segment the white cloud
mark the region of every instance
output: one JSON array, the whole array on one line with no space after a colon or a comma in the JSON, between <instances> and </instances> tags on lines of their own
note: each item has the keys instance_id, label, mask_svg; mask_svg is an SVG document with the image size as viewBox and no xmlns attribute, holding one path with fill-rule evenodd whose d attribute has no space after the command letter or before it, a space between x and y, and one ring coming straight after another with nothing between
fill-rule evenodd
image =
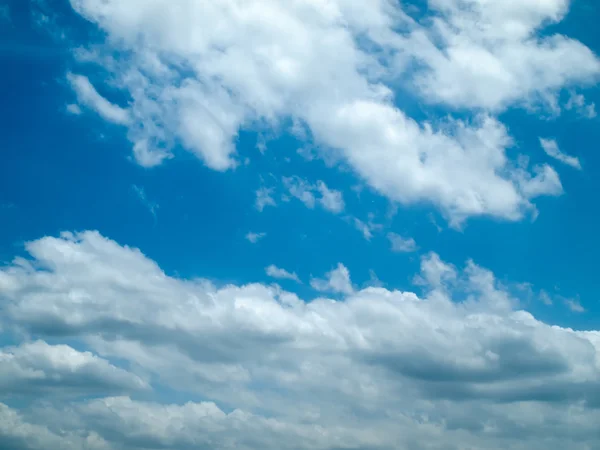
<instances>
[{"instance_id":1,"label":"white cloud","mask_svg":"<svg viewBox=\"0 0 600 450\"><path fill-rule=\"evenodd\" d=\"M63 430L59 432L49 430L47 426L30 423L17 411L0 402L0 448L4 448L14 450L44 450L49 447L67 450L113 450L96 432L83 433L79 430L70 432ZM60 414L56 410L54 414ZM69 425L73 427L73 423Z\"/></svg>"},{"instance_id":2,"label":"white cloud","mask_svg":"<svg viewBox=\"0 0 600 450\"><path fill-rule=\"evenodd\" d=\"M66 342L91 349L97 356L60 345L37 344L43 351L31 352L26 345L2 350L2 355L23 354L18 364L1 365L6 374L14 367L40 369L54 382L56 373L65 384L77 378L81 360L90 363L97 380L114 371L115 360L151 381L177 393L176 398L200 398L204 400L163 404L161 390L149 393L146 401L108 395L89 400L64 399L35 405L0 406L0 446L17 449L88 448L139 450L159 445L163 449L219 448L262 449L421 448L424 441L432 449L530 449L565 448L583 450L600 446L596 427L600 419L600 367L595 359L600 349L600 331L582 332L545 324L519 308L518 303L495 279L492 273L469 262L462 271L430 253L422 259L423 295L374 287L353 291L347 269L340 265L326 276L323 287L343 294L343 300L321 298L306 302L276 286L257 284L216 286L206 281L171 278L138 250L118 245L94 232L42 238L26 245L31 259L18 258L0 270L1 330Z\"/></svg>"},{"instance_id":3,"label":"white cloud","mask_svg":"<svg viewBox=\"0 0 600 450\"><path fill-rule=\"evenodd\" d=\"M455 281L457 277L457 271L455 267L441 260L438 254L431 253L422 259L421 268L421 274L415 277L415 283L419 285L432 286L438 289L442 289L446 285Z\"/></svg>"},{"instance_id":4,"label":"white cloud","mask_svg":"<svg viewBox=\"0 0 600 450\"><path fill-rule=\"evenodd\" d=\"M349 270L342 264L338 263L337 267L326 274L324 279L314 278L311 279L310 284L314 289L320 292L325 292L340 293L348 295L353 293L354 289L351 282Z\"/></svg>"},{"instance_id":5,"label":"white cloud","mask_svg":"<svg viewBox=\"0 0 600 450\"><path fill-rule=\"evenodd\" d=\"M254 244L265 237L266 237L266 233L264 232L258 232L260 233L252 232L248 232L245 237L248 241Z\"/></svg>"},{"instance_id":6,"label":"white cloud","mask_svg":"<svg viewBox=\"0 0 600 450\"><path fill-rule=\"evenodd\" d=\"M566 298L565 303L572 312L581 313L582 313L586 311L585 309L578 300L574 299L567 299Z\"/></svg>"},{"instance_id":7,"label":"white cloud","mask_svg":"<svg viewBox=\"0 0 600 450\"><path fill-rule=\"evenodd\" d=\"M274 265L269 265L265 270L267 275L274 278L279 279L287 279L295 281L301 284L301 281L296 273L291 273L284 269L278 267Z\"/></svg>"},{"instance_id":8,"label":"white cloud","mask_svg":"<svg viewBox=\"0 0 600 450\"><path fill-rule=\"evenodd\" d=\"M534 175L522 170L515 171L515 180L519 185L524 196L528 198L534 198L543 195L552 195L557 196L563 194L563 188L559 177L555 169L548 165L540 165L534 167Z\"/></svg>"},{"instance_id":9,"label":"white cloud","mask_svg":"<svg viewBox=\"0 0 600 450\"><path fill-rule=\"evenodd\" d=\"M539 298L545 305L549 306L553 304L553 302L550 296L546 291L542 290L539 294Z\"/></svg>"},{"instance_id":10,"label":"white cloud","mask_svg":"<svg viewBox=\"0 0 600 450\"><path fill-rule=\"evenodd\" d=\"M260 187L256 192L255 206L258 211L262 212L266 206L276 206L276 202L272 196L273 192L273 188Z\"/></svg>"},{"instance_id":11,"label":"white cloud","mask_svg":"<svg viewBox=\"0 0 600 450\"><path fill-rule=\"evenodd\" d=\"M76 94L79 102L98 113L102 117L106 120L121 125L127 125L130 120L129 112L126 110L110 102L99 94L87 77L70 73L68 73L67 78Z\"/></svg>"},{"instance_id":12,"label":"white cloud","mask_svg":"<svg viewBox=\"0 0 600 450\"><path fill-rule=\"evenodd\" d=\"M326 210L335 214L342 212L345 206L342 193L338 190L330 189L321 179L314 184L312 184L297 176L283 177L282 182L289 195L303 202L307 208L313 209L317 203L322 206Z\"/></svg>"},{"instance_id":13,"label":"white cloud","mask_svg":"<svg viewBox=\"0 0 600 450\"><path fill-rule=\"evenodd\" d=\"M590 49L579 42L557 34L549 34L543 37L537 33L547 25L560 22L569 10L569 0L549 0L530 2L495 0L432 0L427 3L432 10L440 14L433 19L433 26L426 30L417 29L410 37L415 57L427 67L417 78L417 85L426 98L432 101L445 103L453 107L478 108L499 111L515 103L528 104L546 103L553 107L558 92L564 87L575 83L594 84L600 74L600 62Z\"/></svg>"},{"instance_id":14,"label":"white cloud","mask_svg":"<svg viewBox=\"0 0 600 450\"><path fill-rule=\"evenodd\" d=\"M596 107L594 103L586 103L585 97L583 95L572 92L571 91L569 99L565 107L568 110L573 110L580 116L588 119L592 119L597 117Z\"/></svg>"},{"instance_id":15,"label":"white cloud","mask_svg":"<svg viewBox=\"0 0 600 450\"><path fill-rule=\"evenodd\" d=\"M69 114L76 115L81 115L82 113L82 111L80 107L76 104L69 104L66 106L66 110Z\"/></svg>"},{"instance_id":16,"label":"white cloud","mask_svg":"<svg viewBox=\"0 0 600 450\"><path fill-rule=\"evenodd\" d=\"M80 352L66 345L50 345L43 341L36 341L29 343L24 343L16 347L6 347L0 350L0 389L3 393L3 397L24 395L26 396L47 395L51 392L61 395L82 395L130 392L147 388L147 384L138 377L114 366L108 362L88 352ZM73 290L71 297L76 298L77 292Z\"/></svg>"},{"instance_id":17,"label":"white cloud","mask_svg":"<svg viewBox=\"0 0 600 450\"><path fill-rule=\"evenodd\" d=\"M580 170L582 169L581 164L578 158L568 155L564 153L560 150L556 141L552 139L548 139L540 138L540 143L545 153L549 156L559 161L576 169Z\"/></svg>"},{"instance_id":18,"label":"white cloud","mask_svg":"<svg viewBox=\"0 0 600 450\"><path fill-rule=\"evenodd\" d=\"M416 242L413 238L405 238L395 233L391 232L386 235L391 244L392 251L405 253L414 252L418 249Z\"/></svg>"},{"instance_id":19,"label":"white cloud","mask_svg":"<svg viewBox=\"0 0 600 450\"><path fill-rule=\"evenodd\" d=\"M353 219L355 227L361 232L366 240L371 240L373 236L372 231L368 223L366 223L357 218Z\"/></svg>"},{"instance_id":20,"label":"white cloud","mask_svg":"<svg viewBox=\"0 0 600 450\"><path fill-rule=\"evenodd\" d=\"M279 2L275 0L219 3L207 7L203 1L189 1L174 10L169 0L120 2L116 0L70 0L74 10L103 29L108 37L104 52L86 53L87 60L99 61L113 74L114 82L132 98L130 134L136 156L144 165L156 164L171 154L169 149L179 142L215 170L225 170L236 165L234 144L239 128L282 129L291 117L294 130L301 126L325 154L345 162L375 190L395 201L407 204L424 201L437 206L455 225L471 216L489 215L517 221L532 209L530 190L515 179L513 167L505 152L513 143L504 126L489 114L513 104L529 106L542 102L549 103L564 86L593 83L600 72L600 63L586 46L560 35L537 36L543 24L560 21L569 6L564 0L551 0L525 4L495 0L436 0L429 3L431 15L419 26L394 3L384 0L356 4L347 0ZM418 94L429 100L474 110L472 119L460 121L450 118L441 123L417 123L394 105L392 88L398 78L413 80ZM536 195L554 194L553 187L536 183ZM114 60L115 50L124 50L128 57ZM304 203L311 204L310 194L304 194Z\"/></svg>"},{"instance_id":21,"label":"white cloud","mask_svg":"<svg viewBox=\"0 0 600 450\"><path fill-rule=\"evenodd\" d=\"M291 177L283 177L282 180L284 186L291 196L294 197L304 203L307 208L314 209L316 201L315 196L312 191L314 190L313 186L304 180L296 176Z\"/></svg>"},{"instance_id":22,"label":"white cloud","mask_svg":"<svg viewBox=\"0 0 600 450\"><path fill-rule=\"evenodd\" d=\"M363 222L363 221L355 217L351 219L358 231L360 231L363 235L366 240L369 241L373 238L373 232L377 231L381 231L383 229L383 225L374 222L373 216L374 215L370 214L367 222Z\"/></svg>"},{"instance_id":23,"label":"white cloud","mask_svg":"<svg viewBox=\"0 0 600 450\"><path fill-rule=\"evenodd\" d=\"M327 210L331 212L336 214L342 212L345 206L342 193L340 191L329 189L326 184L322 181L318 181L316 187L320 194L319 203Z\"/></svg>"}]
</instances>

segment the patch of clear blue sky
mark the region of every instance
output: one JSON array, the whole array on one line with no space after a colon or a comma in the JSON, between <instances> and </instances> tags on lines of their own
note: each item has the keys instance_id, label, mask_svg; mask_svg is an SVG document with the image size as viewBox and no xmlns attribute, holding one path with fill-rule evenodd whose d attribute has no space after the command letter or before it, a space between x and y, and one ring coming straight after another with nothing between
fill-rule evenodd
<instances>
[{"instance_id":1,"label":"patch of clear blue sky","mask_svg":"<svg viewBox=\"0 0 600 450\"><path fill-rule=\"evenodd\" d=\"M578 296L587 313L573 314L559 299L551 308L534 299L526 307L542 320L578 328L598 329L600 325L600 288L597 281L600 213L597 197L600 181L595 175L600 167L598 119L585 121L566 111L559 120L544 120L519 109L501 115L518 145L508 153L527 152L534 162L548 161L538 144L538 136L556 138L563 150L582 159L582 173L556 163L566 192L563 197L536 200L541 215L534 222L506 223L485 218L469 220L463 232L449 230L437 211L426 204L400 208L387 229L416 239L421 251L414 254L393 254L383 232L367 242L351 223L321 209L310 210L297 200L258 212L254 207L255 190L261 186L260 174L268 186L278 186L281 176L298 175L311 181L324 180L330 188L343 189L347 213L366 221L368 213L374 213L378 222L386 222L387 202L367 190L358 197L351 188L359 181L349 172L328 169L322 161L307 162L295 153L301 144L289 136L280 136L269 143L265 156L256 151L256 133L241 133L237 146L241 157L250 157L250 164L222 174L207 169L190 154L178 150L177 157L154 169L143 169L130 160L131 150L123 129L107 124L89 112L77 117L65 114L65 106L75 100L64 79L67 69L77 69L68 51L74 45L84 45L99 37L99 32L69 11L68 1L45 1L46 14L54 13L57 28L68 27L69 40L51 39L43 29L32 24L32 2L8 1L12 21L0 29L0 95L4 102L0 110L2 162L0 166L0 260L6 261L22 250L23 242L67 230L95 229L122 244L138 247L170 274L186 277L202 276L225 282L267 281L263 268L272 263L298 274L306 283L311 275L320 276L341 261L349 268L354 282L360 286L368 280L371 268L388 286L412 290L411 278L418 269L420 253L436 250L444 259L460 266L469 258L494 272L502 282L531 282L535 289L570 298ZM593 14L585 13L590 2L574 1L569 17L555 29L582 41L596 52L600 51L600 38ZM448 111L423 108L419 100L402 91L397 103L415 119L431 118L431 112L443 114ZM131 186L142 187L148 200L159 205L155 220ZM253 246L243 238L248 231L266 232L268 236ZM315 295L306 284L295 289L307 299ZM600 102L597 90L585 91L588 100ZM446 228L439 232L430 217ZM85 73L102 79L87 68Z\"/></svg>"}]
</instances>

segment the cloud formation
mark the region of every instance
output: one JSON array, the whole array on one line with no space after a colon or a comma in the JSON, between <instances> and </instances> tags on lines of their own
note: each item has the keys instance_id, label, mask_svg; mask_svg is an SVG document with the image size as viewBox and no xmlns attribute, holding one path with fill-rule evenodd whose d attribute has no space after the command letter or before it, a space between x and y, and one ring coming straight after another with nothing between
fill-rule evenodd
<instances>
[{"instance_id":1,"label":"cloud formation","mask_svg":"<svg viewBox=\"0 0 600 450\"><path fill-rule=\"evenodd\" d=\"M540 138L540 143L545 153L549 156L563 163L576 169L580 170L582 169L581 164L578 158L566 154L560 150L556 141L552 139L548 139Z\"/></svg>"},{"instance_id":2,"label":"cloud formation","mask_svg":"<svg viewBox=\"0 0 600 450\"><path fill-rule=\"evenodd\" d=\"M296 273L291 273L284 269L278 267L274 265L269 265L265 270L266 274L272 278L281 279L287 279L295 281L301 284L301 281Z\"/></svg>"},{"instance_id":3,"label":"cloud formation","mask_svg":"<svg viewBox=\"0 0 600 450\"><path fill-rule=\"evenodd\" d=\"M86 78L77 78L76 90L88 92L89 102L109 120L127 124L136 157L143 166L153 166L172 156L171 148L178 144L200 157L208 167L221 172L237 166L235 139L241 129L283 130L290 121L294 130L300 126L325 155L334 155L377 191L393 201L408 204L426 202L437 206L455 226L471 216L487 215L517 221L533 210L532 198L542 195L558 195L556 179L549 177L550 166L518 167L505 154L513 142L505 127L494 115L510 106L554 108L558 94L565 86L594 84L600 73L600 60L582 43L557 34L541 34L546 25L559 22L569 9L567 0L522 3L499 0L429 0L427 18L417 22L395 2L378 0L358 6L349 0L279 2L275 0L219 3L208 6L200 0L189 1L174 10L170 1L70 0L74 10L106 32L107 42L92 52L79 52L80 58L104 65L117 85L132 99L126 114L101 101ZM426 101L470 113L468 119L448 118L419 123L406 115L396 98L409 91ZM117 59L115 50L127 56Z\"/></svg>"},{"instance_id":4,"label":"cloud formation","mask_svg":"<svg viewBox=\"0 0 600 450\"><path fill-rule=\"evenodd\" d=\"M392 251L402 253L408 253L416 251L418 247L414 239L412 238L406 238L396 233L390 232L387 236L390 242Z\"/></svg>"},{"instance_id":5,"label":"cloud formation","mask_svg":"<svg viewBox=\"0 0 600 450\"><path fill-rule=\"evenodd\" d=\"M518 301L497 283L492 273L470 262L460 271L431 253L422 258L423 295L374 287L352 290L348 271L342 264L326 276L328 288L343 295L343 300L319 299L306 303L292 293L260 284L216 286L207 281L174 279L136 249L122 246L93 232L42 238L26 245L30 259L17 258L0 272L3 331L39 337L36 342L2 349L2 386L22 384L47 389L78 392L83 385L90 392L106 394L95 399L61 400L23 411L1 405L2 423L19 427L0 426L0 439L16 448L43 449L51 442L62 448L144 449L159 442L161 448L308 448L333 450L339 448L421 448L424 441L432 449L499 448L589 448L599 444L597 429L600 406L600 333L575 331L545 324L518 307ZM204 400L182 404L134 400L134 390L147 386L136 373L143 374L154 390L160 385ZM50 340L66 340L89 349L82 353L62 344L46 344ZM130 372L114 367L113 360L128 365ZM114 397L114 390L127 390L125 396Z\"/></svg>"}]
</instances>

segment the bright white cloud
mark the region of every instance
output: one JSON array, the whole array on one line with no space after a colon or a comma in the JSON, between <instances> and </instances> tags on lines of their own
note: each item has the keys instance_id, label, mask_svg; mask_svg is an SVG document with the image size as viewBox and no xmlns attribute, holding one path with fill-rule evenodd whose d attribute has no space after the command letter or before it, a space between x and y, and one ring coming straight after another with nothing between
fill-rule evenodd
<instances>
[{"instance_id":1,"label":"bright white cloud","mask_svg":"<svg viewBox=\"0 0 600 450\"><path fill-rule=\"evenodd\" d=\"M0 369L22 381L30 369L44 373L52 383L67 385L82 372L104 381L111 372L120 387L132 376L115 368L112 359L181 394L200 396L204 401L179 404L132 400L130 396L43 403L32 409L0 405L0 445L15 449L73 448L139 450L158 445L165 449L218 448L264 449L421 448L424 441L433 449L584 449L597 447L600 398L600 331L581 332L545 324L521 309L489 272L470 262L463 271L446 263L433 253L422 259L423 296L380 288L352 289L348 270L341 264L324 278L328 289L344 294L341 301L322 298L307 303L278 287L258 284L217 287L206 281L171 278L136 249L120 246L94 232L45 238L26 244L31 260L19 258L0 270L2 301L1 329L55 340L63 337L94 352L97 356L60 345L37 344L2 349L2 355L21 355Z\"/></svg>"},{"instance_id":2,"label":"bright white cloud","mask_svg":"<svg viewBox=\"0 0 600 450\"><path fill-rule=\"evenodd\" d=\"M253 232L248 232L245 237L248 241L254 244L265 237L266 237L266 233L264 232L257 232L259 233Z\"/></svg>"},{"instance_id":3,"label":"bright white cloud","mask_svg":"<svg viewBox=\"0 0 600 450\"><path fill-rule=\"evenodd\" d=\"M274 278L279 279L287 279L295 281L301 284L301 281L296 273L291 273L284 269L278 267L274 265L269 265L265 270L267 275Z\"/></svg>"},{"instance_id":4,"label":"bright white cloud","mask_svg":"<svg viewBox=\"0 0 600 450\"><path fill-rule=\"evenodd\" d=\"M389 232L387 236L390 242L392 251L396 252L405 253L415 252L418 248L417 244L413 238L406 238L393 232Z\"/></svg>"},{"instance_id":5,"label":"bright white cloud","mask_svg":"<svg viewBox=\"0 0 600 450\"><path fill-rule=\"evenodd\" d=\"M111 61L104 66L112 72L116 83L132 97L130 135L136 157L145 165L152 165L171 155L169 149L178 142L217 171L236 166L234 141L240 128L280 128L291 117L294 129L304 128L324 152L346 162L369 185L392 200L407 204L424 201L436 205L456 225L470 216L491 215L517 221L532 209L532 195L555 194L554 187L535 182L535 189L518 179L504 151L513 144L504 126L485 111L498 111L512 104L527 105L550 103L562 86L593 83L600 72L600 63L586 46L562 36L537 37L538 30L547 23L560 21L569 5L563 0L528 3L493 0L430 0L429 7L436 15L418 25L393 2L382 0L357 4L348 0L279 2L275 1L222 2L208 6L200 0L188 1L174 10L170 1L70 0L75 10L108 33L106 54L83 53L88 60ZM412 80L406 88L418 87L416 93L431 101L475 109L474 119L463 121L448 119L443 123L417 123L394 105L390 80L399 78ZM127 58L114 60L114 49L127 50ZM303 202L311 204L310 194L303 193ZM369 52L373 48L382 49L376 56Z\"/></svg>"},{"instance_id":6,"label":"bright white cloud","mask_svg":"<svg viewBox=\"0 0 600 450\"><path fill-rule=\"evenodd\" d=\"M480 108L499 111L515 103L530 105L545 103L552 107L556 102L557 93L564 87L574 83L593 84L600 74L600 62L590 49L578 42L561 35L551 34L541 37L538 32L548 24L560 22L569 10L569 0L549 0L524 2L500 0L429 0L429 7L440 14L433 19L433 26L426 30L418 30L410 36L415 57L427 67L417 78L417 85L428 100L445 103L453 107Z\"/></svg>"},{"instance_id":7,"label":"bright white cloud","mask_svg":"<svg viewBox=\"0 0 600 450\"><path fill-rule=\"evenodd\" d=\"M87 77L70 73L68 73L67 78L76 94L79 102L83 105L93 110L106 120L117 124L124 125L128 124L130 120L129 112L115 104L111 103L105 98L100 95ZM71 107L71 112L75 110Z\"/></svg>"},{"instance_id":8,"label":"bright white cloud","mask_svg":"<svg viewBox=\"0 0 600 450\"><path fill-rule=\"evenodd\" d=\"M566 154L560 150L556 141L552 139L548 139L540 138L540 143L545 153L549 156L559 161L576 169L580 170L582 169L581 164L578 158Z\"/></svg>"}]
</instances>

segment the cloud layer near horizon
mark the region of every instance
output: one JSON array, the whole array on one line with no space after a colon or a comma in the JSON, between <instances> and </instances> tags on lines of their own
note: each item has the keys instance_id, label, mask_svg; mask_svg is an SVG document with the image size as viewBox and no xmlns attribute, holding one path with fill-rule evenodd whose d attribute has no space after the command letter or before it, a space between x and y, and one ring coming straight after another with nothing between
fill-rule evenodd
<instances>
[{"instance_id":1,"label":"cloud layer near horizon","mask_svg":"<svg viewBox=\"0 0 600 450\"><path fill-rule=\"evenodd\" d=\"M600 444L596 426L600 419L600 333L575 331L545 324L519 308L519 301L495 280L493 274L469 261L462 271L442 261L435 253L424 256L418 282L425 287L423 295L380 288L338 289L345 297L336 301L321 297L307 302L275 285L216 286L208 281L171 278L137 249L127 248L92 231L44 238L26 244L30 259L17 258L0 272L0 286L3 334L25 338L22 345L0 349L0 388L8 398L35 405L21 410L2 405L0 437L15 448L42 449L51 443L58 448L144 449L148 448L335 449L413 448L450 449L553 448L588 449ZM175 404L157 400L165 389L188 402ZM45 394L44 403L35 403L39 390Z\"/></svg>"}]
</instances>

